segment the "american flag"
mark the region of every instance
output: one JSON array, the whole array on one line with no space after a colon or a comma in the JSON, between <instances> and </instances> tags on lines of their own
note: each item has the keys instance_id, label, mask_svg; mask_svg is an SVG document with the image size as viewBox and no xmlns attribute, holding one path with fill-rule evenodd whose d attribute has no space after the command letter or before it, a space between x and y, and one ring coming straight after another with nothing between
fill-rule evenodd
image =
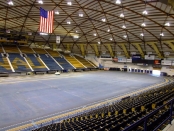
<instances>
[{"instance_id":1,"label":"american flag","mask_svg":"<svg viewBox=\"0 0 174 131\"><path fill-rule=\"evenodd\" d=\"M39 31L45 33L52 33L53 31L53 22L54 12L52 11L47 11L40 7L40 26Z\"/></svg>"}]
</instances>

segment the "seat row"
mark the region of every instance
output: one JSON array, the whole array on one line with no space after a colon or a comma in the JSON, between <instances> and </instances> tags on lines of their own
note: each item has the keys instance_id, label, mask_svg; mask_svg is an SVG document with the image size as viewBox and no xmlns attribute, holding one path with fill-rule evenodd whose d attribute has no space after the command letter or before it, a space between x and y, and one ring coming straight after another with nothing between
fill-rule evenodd
<instances>
[{"instance_id":1,"label":"seat row","mask_svg":"<svg viewBox=\"0 0 174 131\"><path fill-rule=\"evenodd\" d=\"M62 121L61 122L42 127L38 129L32 130L35 131L88 131L123 131L133 124L153 111L158 107L159 107L164 104L169 100L174 98L174 83L170 83L170 84L162 86L162 87L156 89L150 90L142 94L140 94L136 96L125 99L107 106L76 116ZM170 111L169 105L166 105L166 106L150 117L147 121L147 130L150 131L154 130L156 127L160 124L161 120L165 120L169 115L170 113L169 109ZM139 123L138 125L134 127L131 131L144 131L144 123Z\"/></svg>"},{"instance_id":2,"label":"seat row","mask_svg":"<svg viewBox=\"0 0 174 131\"><path fill-rule=\"evenodd\" d=\"M60 70L67 70L80 69L93 68L97 68L87 60L81 57L76 57L68 55L69 54L62 55L56 51L33 48L24 47L20 47L14 46L15 47L4 46L2 51L2 47L0 47L0 73L11 72L19 72L38 71L44 71L55 70L53 71ZM79 61L83 61L83 65L81 62ZM85 60L86 62L86 63L84 62ZM87 66L84 65L86 64ZM91 66L88 65L90 64Z\"/></svg>"}]
</instances>

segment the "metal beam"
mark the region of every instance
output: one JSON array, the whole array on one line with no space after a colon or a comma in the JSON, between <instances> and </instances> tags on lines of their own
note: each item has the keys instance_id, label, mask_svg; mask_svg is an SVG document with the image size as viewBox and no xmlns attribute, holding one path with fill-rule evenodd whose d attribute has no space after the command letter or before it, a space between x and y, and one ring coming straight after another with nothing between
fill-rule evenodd
<instances>
[{"instance_id":1,"label":"metal beam","mask_svg":"<svg viewBox=\"0 0 174 131\"><path fill-rule=\"evenodd\" d=\"M131 44L135 45L142 57L144 58L144 53L140 45L142 43L133 43Z\"/></svg>"},{"instance_id":2,"label":"metal beam","mask_svg":"<svg viewBox=\"0 0 174 131\"><path fill-rule=\"evenodd\" d=\"M157 54L159 58L165 58L163 56L156 45L156 43L152 42L148 42L147 44L151 45L154 50Z\"/></svg>"},{"instance_id":3,"label":"metal beam","mask_svg":"<svg viewBox=\"0 0 174 131\"><path fill-rule=\"evenodd\" d=\"M126 48L125 44L119 44L124 52L126 57L129 58L130 56Z\"/></svg>"},{"instance_id":4,"label":"metal beam","mask_svg":"<svg viewBox=\"0 0 174 131\"><path fill-rule=\"evenodd\" d=\"M114 57L114 54L112 48L110 44L107 44L107 47L110 53L111 57Z\"/></svg>"},{"instance_id":5,"label":"metal beam","mask_svg":"<svg viewBox=\"0 0 174 131\"><path fill-rule=\"evenodd\" d=\"M85 53L84 44L80 44L80 48L81 50L82 56L85 56Z\"/></svg>"},{"instance_id":6,"label":"metal beam","mask_svg":"<svg viewBox=\"0 0 174 131\"><path fill-rule=\"evenodd\" d=\"M169 45L174 52L174 44L171 42L174 42L174 41L165 41L162 43L165 43Z\"/></svg>"},{"instance_id":7,"label":"metal beam","mask_svg":"<svg viewBox=\"0 0 174 131\"><path fill-rule=\"evenodd\" d=\"M96 56L100 57L99 56L99 53L98 48L96 44L93 44L94 49Z\"/></svg>"}]
</instances>

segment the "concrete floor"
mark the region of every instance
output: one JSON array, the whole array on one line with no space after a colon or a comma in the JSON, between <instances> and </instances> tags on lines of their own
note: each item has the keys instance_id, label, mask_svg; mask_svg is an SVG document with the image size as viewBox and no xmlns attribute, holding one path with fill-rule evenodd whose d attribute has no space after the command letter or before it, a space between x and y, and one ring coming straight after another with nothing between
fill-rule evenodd
<instances>
[{"instance_id":1,"label":"concrete floor","mask_svg":"<svg viewBox=\"0 0 174 131\"><path fill-rule=\"evenodd\" d=\"M14 76L6 78L0 78L0 130L4 130L10 128L20 125L19 123L31 122L51 116L58 113L60 114L68 110L72 109L72 110L78 107L82 107L86 105L113 97L119 96L135 90L143 88L153 84L162 82L164 79L161 77L155 77L148 75L122 72L100 71L91 71L93 72L70 73L64 73L59 76L51 75L23 76Z\"/></svg>"}]
</instances>

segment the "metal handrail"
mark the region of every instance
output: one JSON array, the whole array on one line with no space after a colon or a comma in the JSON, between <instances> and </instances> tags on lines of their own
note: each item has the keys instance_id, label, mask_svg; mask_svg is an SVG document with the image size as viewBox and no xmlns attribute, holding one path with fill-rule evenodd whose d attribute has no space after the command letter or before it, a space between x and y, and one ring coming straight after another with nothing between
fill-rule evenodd
<instances>
[{"instance_id":1,"label":"metal handrail","mask_svg":"<svg viewBox=\"0 0 174 131\"><path fill-rule=\"evenodd\" d=\"M172 114L173 108L174 98L172 99L165 104L159 107L153 111L149 114L139 120L133 124L123 130L124 131L129 131L133 128L137 126L141 123L144 122L144 131L148 131L147 128L147 122L148 118L149 118L156 113L161 109L165 107L166 105L170 104L170 113L169 117L168 117L164 120L162 121L164 122L160 122L162 123L158 125L153 131L156 131L160 127L168 120L170 120L170 125L172 121Z\"/></svg>"}]
</instances>

